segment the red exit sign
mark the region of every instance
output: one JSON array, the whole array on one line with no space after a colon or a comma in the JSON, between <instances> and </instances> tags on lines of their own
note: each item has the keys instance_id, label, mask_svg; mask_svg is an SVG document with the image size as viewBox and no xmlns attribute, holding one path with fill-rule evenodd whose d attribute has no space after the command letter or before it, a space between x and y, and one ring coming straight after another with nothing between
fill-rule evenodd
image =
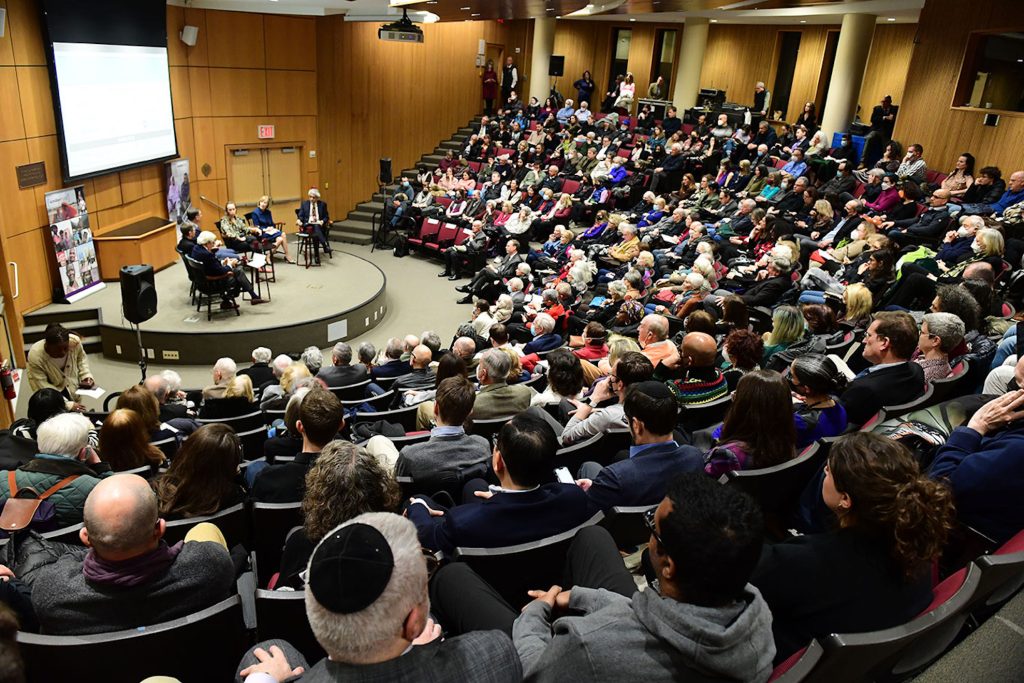
<instances>
[{"instance_id":1,"label":"red exit sign","mask_svg":"<svg viewBox=\"0 0 1024 683\"><path fill-rule=\"evenodd\" d=\"M258 125L258 139L273 139L275 136L275 125Z\"/></svg>"}]
</instances>

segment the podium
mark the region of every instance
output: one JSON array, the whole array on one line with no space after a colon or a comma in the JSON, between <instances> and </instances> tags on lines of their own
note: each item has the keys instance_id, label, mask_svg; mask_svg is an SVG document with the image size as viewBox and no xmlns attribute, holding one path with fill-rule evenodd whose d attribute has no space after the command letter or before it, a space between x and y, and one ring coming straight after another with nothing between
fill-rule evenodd
<instances>
[{"instance_id":1,"label":"podium","mask_svg":"<svg viewBox=\"0 0 1024 683\"><path fill-rule=\"evenodd\" d=\"M94 235L93 240L95 244L101 279L105 281L118 281L121 266L143 264L149 264L157 271L174 263L179 259L176 249L178 235L175 222L160 217L147 217L115 228L100 235Z\"/></svg>"}]
</instances>

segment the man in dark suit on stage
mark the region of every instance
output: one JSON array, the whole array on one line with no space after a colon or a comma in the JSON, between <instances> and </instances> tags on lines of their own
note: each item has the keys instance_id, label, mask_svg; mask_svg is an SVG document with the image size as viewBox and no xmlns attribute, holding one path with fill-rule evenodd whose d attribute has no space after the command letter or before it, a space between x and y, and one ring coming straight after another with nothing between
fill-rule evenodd
<instances>
[{"instance_id":1,"label":"man in dark suit on stage","mask_svg":"<svg viewBox=\"0 0 1024 683\"><path fill-rule=\"evenodd\" d=\"M920 365L909 360L917 346L919 332L917 324L911 314L902 312L877 312L864 337L862 355L872 363L871 367L857 375L840 397L840 402L846 410L850 425L862 425L885 405L901 405L920 397L925 391L924 375Z\"/></svg>"},{"instance_id":2,"label":"man in dark suit on stage","mask_svg":"<svg viewBox=\"0 0 1024 683\"><path fill-rule=\"evenodd\" d=\"M307 200L303 201L298 210L296 223L302 229L311 233L327 255L332 255L332 250L326 237L330 224L330 220L327 203L320 199L320 191L315 188L310 188ZM316 262L319 263L319 252L316 256Z\"/></svg>"},{"instance_id":3,"label":"man in dark suit on stage","mask_svg":"<svg viewBox=\"0 0 1024 683\"><path fill-rule=\"evenodd\" d=\"M250 282L235 259L219 260L215 254L216 248L216 237L212 232L204 231L200 234L190 257L201 264L206 275L214 277L220 276L230 273L232 282L236 286L228 288L222 295L222 308L228 309L237 307L233 300L239 290L247 292L251 298L250 304L257 305L267 302L257 295Z\"/></svg>"},{"instance_id":4,"label":"man in dark suit on stage","mask_svg":"<svg viewBox=\"0 0 1024 683\"><path fill-rule=\"evenodd\" d=\"M588 520L591 515L587 494L575 484L548 483L552 477L552 464L558 444L554 431L542 418L522 412L501 428L492 457L492 467L501 484L487 488L480 479L473 501L443 511L429 499L414 498L408 508L408 517L416 524L421 543L424 547L450 554L458 547L501 547L536 541L574 528ZM473 481L466 488L473 489Z\"/></svg>"}]
</instances>

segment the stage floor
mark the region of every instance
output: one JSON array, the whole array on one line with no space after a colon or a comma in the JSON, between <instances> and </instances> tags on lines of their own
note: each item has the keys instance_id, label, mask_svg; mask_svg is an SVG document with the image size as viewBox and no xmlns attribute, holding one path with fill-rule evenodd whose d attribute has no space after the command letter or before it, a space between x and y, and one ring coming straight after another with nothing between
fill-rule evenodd
<instances>
[{"instance_id":1,"label":"stage floor","mask_svg":"<svg viewBox=\"0 0 1024 683\"><path fill-rule=\"evenodd\" d=\"M183 264L179 262L155 274L155 282L158 298L158 314L141 325L143 343L150 361L162 364L175 364L186 358L191 364L212 362L221 357L247 358L254 347L262 345L271 346L270 332L277 348L301 348L309 344L323 347L364 333L380 322L386 311L386 276L376 265L351 253L335 249L333 259L323 258L323 266L308 268L276 261L276 281L269 284L270 303L255 306L239 298L241 315L219 310L219 302L214 304L213 318L208 322L204 305L199 313L190 303L188 279ZM108 282L105 289L72 304L54 304L35 312L40 315L78 313L97 316L104 355L114 360L138 361L138 348L134 328L122 317L120 285ZM267 284L263 282L263 297L267 298Z\"/></svg>"}]
</instances>

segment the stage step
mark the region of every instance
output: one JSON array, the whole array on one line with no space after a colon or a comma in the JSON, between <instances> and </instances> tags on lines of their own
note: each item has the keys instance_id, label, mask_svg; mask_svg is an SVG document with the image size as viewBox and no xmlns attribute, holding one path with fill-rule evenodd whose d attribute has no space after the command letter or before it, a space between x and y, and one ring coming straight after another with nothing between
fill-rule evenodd
<instances>
[{"instance_id":1,"label":"stage step","mask_svg":"<svg viewBox=\"0 0 1024 683\"><path fill-rule=\"evenodd\" d=\"M51 323L59 323L69 330L82 338L84 350L88 353L97 353L102 351L102 347L99 329L99 309L92 308L49 313L28 313L24 315L23 336L23 342L26 355L32 344L43 338L46 327Z\"/></svg>"},{"instance_id":2,"label":"stage step","mask_svg":"<svg viewBox=\"0 0 1024 683\"><path fill-rule=\"evenodd\" d=\"M333 244L334 242L360 245L367 245L371 243L372 239L371 234L355 233L344 230L341 231L332 231L330 240Z\"/></svg>"},{"instance_id":3,"label":"stage step","mask_svg":"<svg viewBox=\"0 0 1024 683\"><path fill-rule=\"evenodd\" d=\"M356 220L348 220L336 222L332 225L331 237L333 237L336 231L345 231L349 232L371 234L372 230L372 223L368 221Z\"/></svg>"}]
</instances>

